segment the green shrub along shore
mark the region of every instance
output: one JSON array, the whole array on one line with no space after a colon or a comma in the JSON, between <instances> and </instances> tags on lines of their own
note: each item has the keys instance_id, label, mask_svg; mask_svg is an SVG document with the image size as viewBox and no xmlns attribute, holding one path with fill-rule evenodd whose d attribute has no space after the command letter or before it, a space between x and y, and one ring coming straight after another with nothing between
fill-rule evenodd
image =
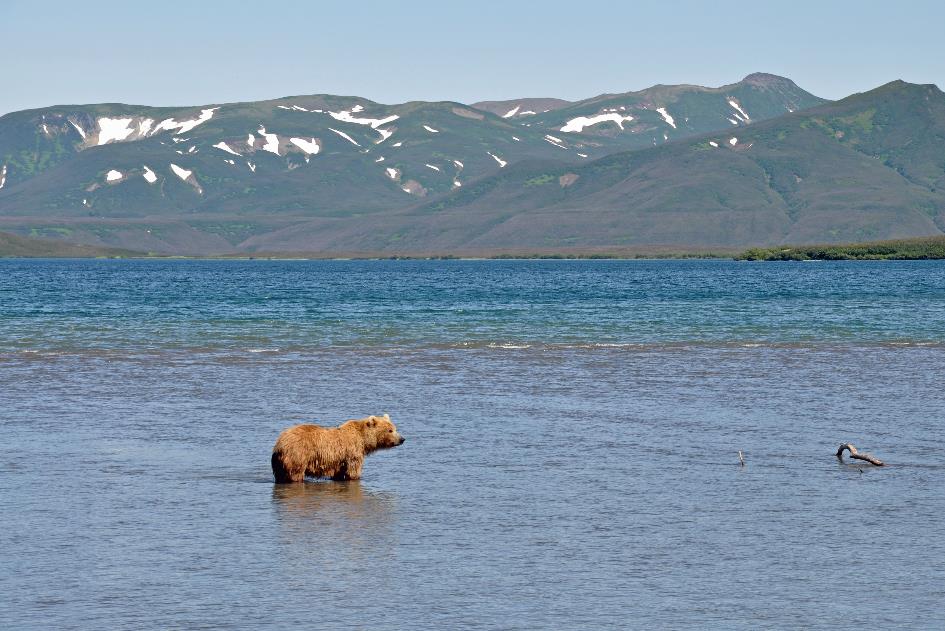
<instances>
[{"instance_id":1,"label":"green shrub along shore","mask_svg":"<svg viewBox=\"0 0 945 631\"><path fill-rule=\"evenodd\" d=\"M756 261L793 261L816 260L912 260L945 259L945 236L937 237L891 240L848 244L799 246L780 246L768 248L752 248L736 256L735 260Z\"/></svg>"}]
</instances>

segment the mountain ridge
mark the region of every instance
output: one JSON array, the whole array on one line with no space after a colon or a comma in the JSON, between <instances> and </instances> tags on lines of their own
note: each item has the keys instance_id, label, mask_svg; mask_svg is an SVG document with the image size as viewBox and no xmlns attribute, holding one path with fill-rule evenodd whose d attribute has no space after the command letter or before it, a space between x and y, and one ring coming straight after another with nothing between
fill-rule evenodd
<instances>
[{"instance_id":1,"label":"mountain ridge","mask_svg":"<svg viewBox=\"0 0 945 631\"><path fill-rule=\"evenodd\" d=\"M736 83L716 88L659 85L633 93L598 96L528 115L504 117L519 101L493 102L495 112L456 102L410 102L389 106L358 97L312 95L178 109L98 104L77 112L64 105L0 116L0 168L6 181L0 191L0 230L148 251L185 254L294 250L378 251L659 246L735 247L775 243L782 239L850 239L892 226L835 226L819 232L807 209L826 208L825 182L812 200L810 182L794 192L780 165L789 149L791 160L829 166L810 151L832 152L854 180L852 163L867 156L884 164L873 175L890 187L864 186L887 215L898 200L907 235L938 228L939 202L938 135L907 143L903 129L884 120L886 110L921 118L893 102L905 99L911 85L897 82L832 103L802 92L791 79L755 72ZM809 145L749 150L773 120L782 125L797 115L806 121ZM814 119L867 93L878 111L851 122ZM726 151L727 174L692 148ZM843 194L857 204L863 193L846 189L830 203L842 205ZM842 137L824 145L827 128ZM906 190L905 179L926 192ZM698 236L690 228L701 224L706 227Z\"/></svg>"},{"instance_id":2,"label":"mountain ridge","mask_svg":"<svg viewBox=\"0 0 945 631\"><path fill-rule=\"evenodd\" d=\"M569 223L569 216L598 207L598 221L619 210L625 223L633 212L620 202L631 199L637 215L649 209L661 215L634 226L645 238L626 241L704 246L733 246L739 243L817 242L826 224L828 242L935 235L945 230L945 200L941 195L945 181L943 161L933 162L945 149L945 97L937 87L892 82L874 90L825 105L758 123L735 134L709 134L643 151L616 153L583 166L560 165L557 170L523 163L516 170L481 180L476 187L416 208L415 212L433 213L459 209L476 216L487 207L500 207L540 178L546 190L544 199L533 191L516 220L523 222L540 221L536 213L557 211L558 228ZM897 111L916 110L915 103L932 97L927 124L916 141L894 124ZM724 217L734 225L711 227L704 216L693 231L671 222L691 215L692 208L717 219ZM719 155L728 163L720 174L707 160ZM770 232L750 227L757 221L767 221ZM553 184L569 173L572 181L566 186ZM611 224L608 238L619 238ZM512 222L507 229L512 232L521 227ZM582 243L588 246L599 243L587 238Z\"/></svg>"}]
</instances>

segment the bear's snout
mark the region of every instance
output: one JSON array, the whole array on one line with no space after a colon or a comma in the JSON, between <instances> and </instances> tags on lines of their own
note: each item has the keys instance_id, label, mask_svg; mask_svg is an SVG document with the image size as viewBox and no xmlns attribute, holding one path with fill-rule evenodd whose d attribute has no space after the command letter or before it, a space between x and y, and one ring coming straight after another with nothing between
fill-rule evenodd
<instances>
[{"instance_id":1,"label":"bear's snout","mask_svg":"<svg viewBox=\"0 0 945 631\"><path fill-rule=\"evenodd\" d=\"M400 435L398 445L402 445L405 441L406 440L405 437L401 436Z\"/></svg>"}]
</instances>

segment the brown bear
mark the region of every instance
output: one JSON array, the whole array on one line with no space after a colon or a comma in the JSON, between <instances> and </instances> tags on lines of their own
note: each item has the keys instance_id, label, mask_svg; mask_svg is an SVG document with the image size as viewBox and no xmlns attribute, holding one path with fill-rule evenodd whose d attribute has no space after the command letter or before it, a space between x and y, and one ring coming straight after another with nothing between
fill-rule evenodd
<instances>
[{"instance_id":1,"label":"brown bear","mask_svg":"<svg viewBox=\"0 0 945 631\"><path fill-rule=\"evenodd\" d=\"M335 428L326 428L310 424L297 425L287 429L280 434L273 449L271 460L272 469L277 483L302 482L305 476L326 477L336 480L360 480L362 467L365 456L379 449L392 448L403 444L405 440L390 420L389 415L371 416L358 420L350 420Z\"/></svg>"}]
</instances>

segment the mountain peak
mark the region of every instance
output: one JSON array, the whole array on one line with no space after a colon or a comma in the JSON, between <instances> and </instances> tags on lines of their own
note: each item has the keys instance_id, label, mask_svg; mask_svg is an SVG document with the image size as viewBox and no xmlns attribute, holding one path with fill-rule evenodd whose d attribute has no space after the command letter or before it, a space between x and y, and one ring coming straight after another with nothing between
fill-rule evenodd
<instances>
[{"instance_id":1,"label":"mountain peak","mask_svg":"<svg viewBox=\"0 0 945 631\"><path fill-rule=\"evenodd\" d=\"M794 85L794 82L788 78L773 74L760 72L756 72L748 75L742 79L742 82L754 85L763 86L767 86L781 84L781 85L785 84Z\"/></svg>"},{"instance_id":2,"label":"mountain peak","mask_svg":"<svg viewBox=\"0 0 945 631\"><path fill-rule=\"evenodd\" d=\"M911 83L901 79L896 79L875 89L876 91L883 90L897 90L908 89L931 90L941 93L941 91L936 84L931 84Z\"/></svg>"},{"instance_id":3,"label":"mountain peak","mask_svg":"<svg viewBox=\"0 0 945 631\"><path fill-rule=\"evenodd\" d=\"M861 93L856 93L835 102L838 106L850 103L857 103L879 99L923 99L931 97L938 99L942 97L942 91L934 84L923 84L911 83L898 78L872 89Z\"/></svg>"}]
</instances>

